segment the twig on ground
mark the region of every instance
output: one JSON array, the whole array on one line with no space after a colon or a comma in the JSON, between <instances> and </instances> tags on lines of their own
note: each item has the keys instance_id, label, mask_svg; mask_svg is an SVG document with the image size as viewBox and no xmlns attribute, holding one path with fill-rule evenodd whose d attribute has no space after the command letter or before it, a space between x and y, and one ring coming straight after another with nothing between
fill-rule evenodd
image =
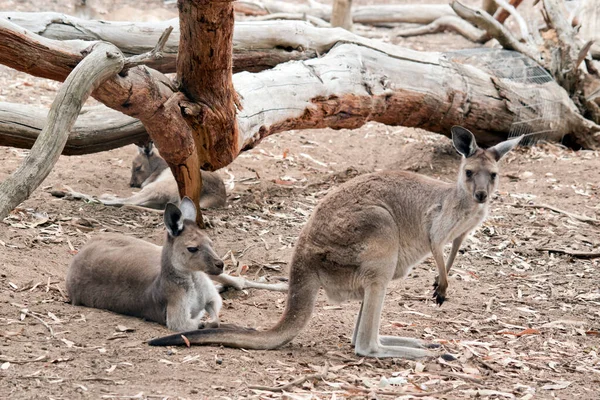
<instances>
[{"instance_id":1,"label":"twig on ground","mask_svg":"<svg viewBox=\"0 0 600 400\"><path fill-rule=\"evenodd\" d=\"M35 359L27 360L22 360L16 359L2 355L0 355L0 362L9 362L15 364L23 364L37 362L43 361L47 359L48 358L47 354L45 354L40 356Z\"/></svg>"},{"instance_id":2,"label":"twig on ground","mask_svg":"<svg viewBox=\"0 0 600 400\"><path fill-rule=\"evenodd\" d=\"M377 389L372 389L358 387L346 384L340 386L340 388L346 390L351 391L355 391L367 393L373 393L381 395L398 396L404 396L409 395L413 397L433 397L442 395L454 390L454 388L450 388L434 392L422 392L394 391L388 391Z\"/></svg>"},{"instance_id":3,"label":"twig on ground","mask_svg":"<svg viewBox=\"0 0 600 400\"><path fill-rule=\"evenodd\" d=\"M476 384L480 386L484 385L484 382L482 380L465 374L449 372L442 371L438 371L436 372L432 372L428 374L433 375L435 375L449 377L465 380Z\"/></svg>"},{"instance_id":4,"label":"twig on ground","mask_svg":"<svg viewBox=\"0 0 600 400\"><path fill-rule=\"evenodd\" d=\"M327 375L329 371L329 365L325 365L325 370L321 373L307 375L288 383L280 386L270 387L267 386L253 385L248 386L249 389L268 391L275 392L281 392L286 391L293 387L298 386L309 380L317 380L324 379Z\"/></svg>"},{"instance_id":5,"label":"twig on ground","mask_svg":"<svg viewBox=\"0 0 600 400\"><path fill-rule=\"evenodd\" d=\"M531 208L543 209L547 209L553 211L557 213L562 214L579 221L593 224L595 225L600 223L600 220L569 212L547 204L522 204L516 203L514 204L510 204L514 207Z\"/></svg>"},{"instance_id":6,"label":"twig on ground","mask_svg":"<svg viewBox=\"0 0 600 400\"><path fill-rule=\"evenodd\" d=\"M55 336L52 327L41 318L37 316L33 313L26 309L21 309L20 311L24 314L29 316L37 320L43 324L49 331L51 336L53 337Z\"/></svg>"},{"instance_id":7,"label":"twig on ground","mask_svg":"<svg viewBox=\"0 0 600 400\"><path fill-rule=\"evenodd\" d=\"M600 258L600 252L584 252L572 250L565 249L561 249L545 247L536 248L536 251L547 251L550 253L565 254L577 258Z\"/></svg>"},{"instance_id":8,"label":"twig on ground","mask_svg":"<svg viewBox=\"0 0 600 400\"><path fill-rule=\"evenodd\" d=\"M149 212L162 215L164 214L164 210L155 209L147 207L145 207L129 204L125 204L120 207L125 208L127 208L141 211L145 212Z\"/></svg>"}]
</instances>

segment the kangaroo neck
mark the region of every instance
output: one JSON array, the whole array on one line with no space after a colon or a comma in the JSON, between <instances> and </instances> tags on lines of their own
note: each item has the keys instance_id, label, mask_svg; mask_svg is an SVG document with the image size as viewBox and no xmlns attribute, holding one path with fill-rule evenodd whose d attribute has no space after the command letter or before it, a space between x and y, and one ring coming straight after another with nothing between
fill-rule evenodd
<instances>
[{"instance_id":1,"label":"kangaroo neck","mask_svg":"<svg viewBox=\"0 0 600 400\"><path fill-rule=\"evenodd\" d=\"M185 284L189 282L191 278L189 273L184 272L175 267L173 263L173 239L168 236L162 248L161 259L161 264L160 279L163 281L168 281L173 282L179 285L185 286Z\"/></svg>"}]
</instances>

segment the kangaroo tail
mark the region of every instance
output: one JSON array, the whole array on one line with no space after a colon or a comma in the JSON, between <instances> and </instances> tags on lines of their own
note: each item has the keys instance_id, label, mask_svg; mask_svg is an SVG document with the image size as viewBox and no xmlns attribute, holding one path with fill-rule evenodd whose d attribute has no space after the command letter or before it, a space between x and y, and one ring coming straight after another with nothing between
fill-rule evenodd
<instances>
[{"instance_id":1,"label":"kangaroo tail","mask_svg":"<svg viewBox=\"0 0 600 400\"><path fill-rule=\"evenodd\" d=\"M303 329L310 319L316 300L320 286L317 278L313 271L307 271L303 267L301 271L294 267L295 263L293 261L286 307L283 315L278 323L268 331L258 331L237 327L206 329L196 330L172 335L151 340L148 344L156 346L182 345L187 344L183 336L192 344L205 345L221 345L229 347L260 350L277 348L289 342Z\"/></svg>"}]
</instances>

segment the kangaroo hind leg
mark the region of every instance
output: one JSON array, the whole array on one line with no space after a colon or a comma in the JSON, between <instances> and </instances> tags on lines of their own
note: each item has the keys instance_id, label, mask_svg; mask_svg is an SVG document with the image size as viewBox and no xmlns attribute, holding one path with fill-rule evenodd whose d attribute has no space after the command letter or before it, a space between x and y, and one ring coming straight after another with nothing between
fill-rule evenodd
<instances>
[{"instance_id":1,"label":"kangaroo hind leg","mask_svg":"<svg viewBox=\"0 0 600 400\"><path fill-rule=\"evenodd\" d=\"M385 344L380 342L379 332L380 320L385 294L385 285L375 282L365 288L364 298L358 322L355 347L356 355L382 358L385 357L393 357L409 359L417 359L433 357L434 354L426 350L412 346L406 346L414 343L398 339L394 344ZM383 341L387 343L391 343L388 339ZM405 345L396 345L401 343L405 343Z\"/></svg>"}]
</instances>

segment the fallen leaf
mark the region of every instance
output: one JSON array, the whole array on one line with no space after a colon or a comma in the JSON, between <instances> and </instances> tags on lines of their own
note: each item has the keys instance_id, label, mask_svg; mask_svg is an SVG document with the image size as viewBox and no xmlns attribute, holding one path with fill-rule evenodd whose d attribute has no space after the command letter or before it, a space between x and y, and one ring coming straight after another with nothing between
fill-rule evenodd
<instances>
[{"instance_id":1,"label":"fallen leaf","mask_svg":"<svg viewBox=\"0 0 600 400\"><path fill-rule=\"evenodd\" d=\"M130 328L122 325L117 325L116 330L120 332L134 332L135 330L134 328Z\"/></svg>"},{"instance_id":2,"label":"fallen leaf","mask_svg":"<svg viewBox=\"0 0 600 400\"><path fill-rule=\"evenodd\" d=\"M528 328L520 332L516 332L506 331L498 332L498 334L508 335L512 335L518 337L520 337L526 335L533 335L540 334L540 331L536 329L530 328Z\"/></svg>"},{"instance_id":3,"label":"fallen leaf","mask_svg":"<svg viewBox=\"0 0 600 400\"><path fill-rule=\"evenodd\" d=\"M7 370L10 366L10 362L6 362L0 365L0 369L5 370Z\"/></svg>"},{"instance_id":4,"label":"fallen leaf","mask_svg":"<svg viewBox=\"0 0 600 400\"><path fill-rule=\"evenodd\" d=\"M545 385L540 389L547 390L559 390L564 389L570 386L572 382L566 381L554 381L555 383L553 384L549 384Z\"/></svg>"},{"instance_id":5,"label":"fallen leaf","mask_svg":"<svg viewBox=\"0 0 600 400\"><path fill-rule=\"evenodd\" d=\"M188 348L192 347L191 346L191 344L189 340L185 335L181 335L181 336L185 343Z\"/></svg>"}]
</instances>

